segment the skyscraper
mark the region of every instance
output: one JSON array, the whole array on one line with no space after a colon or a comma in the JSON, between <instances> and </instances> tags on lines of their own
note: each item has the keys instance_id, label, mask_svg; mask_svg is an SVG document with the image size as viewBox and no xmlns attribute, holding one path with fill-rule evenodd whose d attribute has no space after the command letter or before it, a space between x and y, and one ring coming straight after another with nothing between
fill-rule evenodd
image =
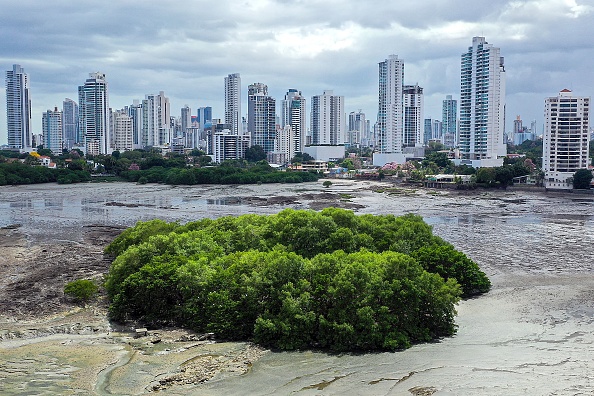
<instances>
[{"instance_id":1,"label":"skyscraper","mask_svg":"<svg viewBox=\"0 0 594 396\"><path fill-rule=\"evenodd\" d=\"M338 96L334 95L332 90L325 90L322 95L317 95L312 97L311 114L311 123L312 145L342 145L344 142L345 127L344 100L344 96Z\"/></svg>"},{"instance_id":2,"label":"skyscraper","mask_svg":"<svg viewBox=\"0 0 594 396\"><path fill-rule=\"evenodd\" d=\"M302 152L305 145L306 133L306 99L301 93L301 92L295 89L289 89L282 102L281 127L291 126L292 133L290 135L293 140L291 146L294 150L294 152Z\"/></svg>"},{"instance_id":3,"label":"skyscraper","mask_svg":"<svg viewBox=\"0 0 594 396\"><path fill-rule=\"evenodd\" d=\"M78 87L79 101L79 115L80 131L83 137L87 154L95 155L100 154L111 154L110 116L108 94L108 86L104 73L90 73L84 85Z\"/></svg>"},{"instance_id":4,"label":"skyscraper","mask_svg":"<svg viewBox=\"0 0 594 396\"><path fill-rule=\"evenodd\" d=\"M265 152L269 152L274 151L274 145L276 137L276 133L275 110L276 102L274 98L268 96L268 89L267 85L260 83L255 83L248 86L248 131L251 135L251 146L258 145L262 147Z\"/></svg>"},{"instance_id":5,"label":"skyscraper","mask_svg":"<svg viewBox=\"0 0 594 396\"><path fill-rule=\"evenodd\" d=\"M589 106L590 98L573 96L570 90L564 89L555 97L545 98L545 125L543 141L543 170L545 174L545 187L556 189L572 189L570 180L578 169L587 169L589 164L588 152L589 148Z\"/></svg>"},{"instance_id":6,"label":"skyscraper","mask_svg":"<svg viewBox=\"0 0 594 396\"><path fill-rule=\"evenodd\" d=\"M181 134L177 137L181 137L185 138L182 140L185 140L186 133L188 132L188 127L189 129L192 125L192 121L191 108L187 105L185 105L185 106L181 108L180 129Z\"/></svg>"},{"instance_id":7,"label":"skyscraper","mask_svg":"<svg viewBox=\"0 0 594 396\"><path fill-rule=\"evenodd\" d=\"M349 137L348 141L351 145L356 144L369 145L370 139L369 134L367 128L367 122L365 113L363 113L361 109L356 112L350 112L348 120L348 131Z\"/></svg>"},{"instance_id":8,"label":"skyscraper","mask_svg":"<svg viewBox=\"0 0 594 396\"><path fill-rule=\"evenodd\" d=\"M378 108L377 131L375 142L377 151L383 154L402 153L403 139L403 98L404 62L395 55L390 55L388 59L379 63L379 87Z\"/></svg>"},{"instance_id":9,"label":"skyscraper","mask_svg":"<svg viewBox=\"0 0 594 396\"><path fill-rule=\"evenodd\" d=\"M61 155L63 146L63 127L62 123L63 117L63 113L56 108L53 110L48 110L42 114L42 122L43 142L44 148L51 150L54 155Z\"/></svg>"},{"instance_id":10,"label":"skyscraper","mask_svg":"<svg viewBox=\"0 0 594 396\"><path fill-rule=\"evenodd\" d=\"M74 145L83 143L79 128L79 111L77 103L71 99L67 98L63 101L62 118L62 133L64 146L67 150L71 150Z\"/></svg>"},{"instance_id":11,"label":"skyscraper","mask_svg":"<svg viewBox=\"0 0 594 396\"><path fill-rule=\"evenodd\" d=\"M142 120L143 124L142 131L142 141L143 147L162 146L170 144L172 136L172 130L170 122L170 104L169 99L165 96L163 91L160 91L159 94L147 94L142 103Z\"/></svg>"},{"instance_id":12,"label":"skyscraper","mask_svg":"<svg viewBox=\"0 0 594 396\"><path fill-rule=\"evenodd\" d=\"M454 148L456 144L457 128L457 100L452 99L452 95L446 95L446 99L442 103L442 140L444 145L448 148Z\"/></svg>"},{"instance_id":13,"label":"skyscraper","mask_svg":"<svg viewBox=\"0 0 594 396\"><path fill-rule=\"evenodd\" d=\"M236 135L242 133L241 122L241 80L239 72L238 73L230 74L224 79L225 83L225 124L231 125L231 132Z\"/></svg>"},{"instance_id":14,"label":"skyscraper","mask_svg":"<svg viewBox=\"0 0 594 396\"><path fill-rule=\"evenodd\" d=\"M126 106L126 114L129 115L132 121L132 133L133 149L143 149L146 147L143 143L143 107L139 100L133 100L133 104L129 106Z\"/></svg>"},{"instance_id":15,"label":"skyscraper","mask_svg":"<svg viewBox=\"0 0 594 396\"><path fill-rule=\"evenodd\" d=\"M423 88L417 85L407 85L403 86L404 118L404 124L403 147L420 147L423 143L423 113L424 109L423 92Z\"/></svg>"},{"instance_id":16,"label":"skyscraper","mask_svg":"<svg viewBox=\"0 0 594 396\"><path fill-rule=\"evenodd\" d=\"M212 121L212 107L208 106L204 107L199 107L197 110L197 121L200 125L203 130L205 125L208 122Z\"/></svg>"},{"instance_id":17,"label":"skyscraper","mask_svg":"<svg viewBox=\"0 0 594 396\"><path fill-rule=\"evenodd\" d=\"M6 71L6 100L8 143L9 148L24 150L30 149L32 145L31 116L31 102L28 76L20 65L14 64L12 70Z\"/></svg>"},{"instance_id":18,"label":"skyscraper","mask_svg":"<svg viewBox=\"0 0 594 396\"><path fill-rule=\"evenodd\" d=\"M500 49L486 42L484 37L474 37L468 51L461 56L461 82L459 147L463 159L470 160L472 165L481 166L499 166L503 162L497 157L506 155L506 145L504 141L505 103L505 77L504 58L500 56Z\"/></svg>"}]
</instances>

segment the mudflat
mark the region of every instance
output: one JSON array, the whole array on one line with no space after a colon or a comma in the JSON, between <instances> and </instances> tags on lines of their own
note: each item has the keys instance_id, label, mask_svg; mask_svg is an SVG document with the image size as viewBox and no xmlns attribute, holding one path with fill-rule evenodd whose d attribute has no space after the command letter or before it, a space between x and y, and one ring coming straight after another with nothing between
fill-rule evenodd
<instances>
[{"instance_id":1,"label":"mudflat","mask_svg":"<svg viewBox=\"0 0 594 396\"><path fill-rule=\"evenodd\" d=\"M0 394L142 394L157 390L167 394L222 395L271 394L432 395L570 395L594 393L594 262L590 256L594 240L594 201L588 196L512 190L464 193L398 187L388 183L335 181L328 189L316 183L290 185L177 187L118 183L5 187L0 188L0 355ZM475 260L493 281L493 290L484 296L459 303L457 335L437 343L418 345L403 352L355 355L335 355L312 351L281 353L266 351L247 343L223 343L180 329L152 329L136 339L135 324L119 325L109 322L104 296L87 306L79 306L62 295L65 283L76 278L102 279L111 259L102 255L103 247L124 228L140 220L159 219L184 222L200 218L249 213L275 213L285 208L321 208L329 206L348 207L360 213L391 214L420 213L439 235Z\"/></svg>"}]
</instances>

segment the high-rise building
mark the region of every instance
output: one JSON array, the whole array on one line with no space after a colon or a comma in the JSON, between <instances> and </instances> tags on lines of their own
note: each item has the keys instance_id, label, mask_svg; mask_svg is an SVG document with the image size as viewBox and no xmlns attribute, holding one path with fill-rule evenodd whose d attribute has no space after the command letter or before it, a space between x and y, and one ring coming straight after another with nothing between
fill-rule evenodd
<instances>
[{"instance_id":1,"label":"high-rise building","mask_svg":"<svg viewBox=\"0 0 594 396\"><path fill-rule=\"evenodd\" d=\"M212 107L208 106L206 107L199 107L197 110L197 117L196 119L202 128L204 128L205 124L208 122L212 121Z\"/></svg>"},{"instance_id":2,"label":"high-rise building","mask_svg":"<svg viewBox=\"0 0 594 396\"><path fill-rule=\"evenodd\" d=\"M361 109L356 112L350 112L348 120L348 132L347 132L349 136L348 140L349 144L353 145L358 144L369 145L370 139L367 127L367 122L365 114Z\"/></svg>"},{"instance_id":3,"label":"high-rise building","mask_svg":"<svg viewBox=\"0 0 594 396\"><path fill-rule=\"evenodd\" d=\"M442 121L434 119L429 118L424 120L424 124L423 143L427 144L431 141L442 141Z\"/></svg>"},{"instance_id":4,"label":"high-rise building","mask_svg":"<svg viewBox=\"0 0 594 396\"><path fill-rule=\"evenodd\" d=\"M132 123L132 137L133 149L143 149L146 147L143 143L143 110L142 103L138 100L133 100L133 104L125 108L127 115L131 117Z\"/></svg>"},{"instance_id":5,"label":"high-rise building","mask_svg":"<svg viewBox=\"0 0 594 396\"><path fill-rule=\"evenodd\" d=\"M317 95L312 97L311 114L311 123L312 145L342 145L344 142L345 129L344 96L340 96L334 95L332 90L324 90L322 95Z\"/></svg>"},{"instance_id":6,"label":"high-rise building","mask_svg":"<svg viewBox=\"0 0 594 396\"><path fill-rule=\"evenodd\" d=\"M403 140L403 147L421 147L423 144L423 110L424 112L423 88L417 84L415 85L407 85L403 86L404 117Z\"/></svg>"},{"instance_id":7,"label":"high-rise building","mask_svg":"<svg viewBox=\"0 0 594 396\"><path fill-rule=\"evenodd\" d=\"M82 144L83 140L80 134L79 123L79 111L77 103L71 99L67 98L63 101L62 114L62 129L63 145L65 149L70 150L76 144Z\"/></svg>"},{"instance_id":8,"label":"high-rise building","mask_svg":"<svg viewBox=\"0 0 594 396\"><path fill-rule=\"evenodd\" d=\"M589 106L590 98L574 96L570 90L564 89L555 97L545 98L545 125L543 141L543 170L545 174L545 187L553 189L572 189L571 179L577 170L588 168L589 134Z\"/></svg>"},{"instance_id":9,"label":"high-rise building","mask_svg":"<svg viewBox=\"0 0 594 396\"><path fill-rule=\"evenodd\" d=\"M84 142L87 154L95 155L100 154L111 154L110 113L108 95L108 86L104 73L90 73L84 85L78 87L79 101L79 115L80 131L83 137Z\"/></svg>"},{"instance_id":10,"label":"high-rise building","mask_svg":"<svg viewBox=\"0 0 594 396\"><path fill-rule=\"evenodd\" d=\"M127 113L126 109L114 111L111 118L112 122L112 128L114 140L114 150L123 151L129 151L134 148L133 131L133 118Z\"/></svg>"},{"instance_id":11,"label":"high-rise building","mask_svg":"<svg viewBox=\"0 0 594 396\"><path fill-rule=\"evenodd\" d=\"M142 133L142 141L143 147L162 146L171 144L172 134L169 98L165 96L163 91L160 91L159 94L147 94L142 103L142 120L143 124Z\"/></svg>"},{"instance_id":12,"label":"high-rise building","mask_svg":"<svg viewBox=\"0 0 594 396\"><path fill-rule=\"evenodd\" d=\"M446 99L442 103L442 140L444 145L448 148L454 148L456 144L457 128L457 100L452 99L452 95L446 95Z\"/></svg>"},{"instance_id":13,"label":"high-rise building","mask_svg":"<svg viewBox=\"0 0 594 396\"><path fill-rule=\"evenodd\" d=\"M31 103L29 81L28 76L20 65L14 64L12 70L6 71L6 99L8 146L13 149L26 150L32 147L33 140L31 128Z\"/></svg>"},{"instance_id":14,"label":"high-rise building","mask_svg":"<svg viewBox=\"0 0 594 396\"><path fill-rule=\"evenodd\" d=\"M48 110L42 114L43 147L47 149L51 150L54 155L61 155L63 146L63 126L62 122L63 118L63 114L57 107L53 110Z\"/></svg>"},{"instance_id":15,"label":"high-rise building","mask_svg":"<svg viewBox=\"0 0 594 396\"><path fill-rule=\"evenodd\" d=\"M504 58L500 56L500 49L486 42L484 37L474 37L468 51L461 56L461 84L460 107L459 147L462 158L469 161L473 166L497 166L502 165L502 159L497 157L506 156L506 145L504 141L505 107L505 77Z\"/></svg>"},{"instance_id":16,"label":"high-rise building","mask_svg":"<svg viewBox=\"0 0 594 396\"><path fill-rule=\"evenodd\" d=\"M230 74L224 79L225 83L225 123L231 125L231 133L236 135L242 133L241 122L241 80L239 72L238 73Z\"/></svg>"},{"instance_id":17,"label":"high-rise building","mask_svg":"<svg viewBox=\"0 0 594 396\"><path fill-rule=\"evenodd\" d=\"M403 139L403 98L404 62L395 55L390 55L388 59L379 63L379 87L378 108L377 131L375 139L376 149L380 154L397 154L402 153Z\"/></svg>"},{"instance_id":18,"label":"high-rise building","mask_svg":"<svg viewBox=\"0 0 594 396\"><path fill-rule=\"evenodd\" d=\"M265 152L269 152L274 151L274 145L276 137L276 128L275 113L276 102L274 98L268 96L268 89L267 85L260 83L255 83L248 86L248 131L251 135L251 146L258 145L262 147Z\"/></svg>"},{"instance_id":19,"label":"high-rise building","mask_svg":"<svg viewBox=\"0 0 594 396\"><path fill-rule=\"evenodd\" d=\"M187 128L191 127L191 108L187 105L185 105L181 110L181 115L180 124L181 132L185 135Z\"/></svg>"},{"instance_id":20,"label":"high-rise building","mask_svg":"<svg viewBox=\"0 0 594 396\"><path fill-rule=\"evenodd\" d=\"M285 128L287 126L291 126L291 131L290 135L293 141L290 145L293 149L288 151L297 152L303 152L305 144L307 127L306 120L306 100L300 91L293 89L289 89L282 102L281 122L280 124L281 128Z\"/></svg>"}]
</instances>

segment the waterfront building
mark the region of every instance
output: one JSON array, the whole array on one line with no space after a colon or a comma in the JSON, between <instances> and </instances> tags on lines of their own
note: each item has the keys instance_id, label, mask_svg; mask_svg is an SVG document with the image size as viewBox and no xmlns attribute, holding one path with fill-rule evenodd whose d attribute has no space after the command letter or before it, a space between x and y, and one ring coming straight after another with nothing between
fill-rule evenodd
<instances>
[{"instance_id":1,"label":"waterfront building","mask_svg":"<svg viewBox=\"0 0 594 396\"><path fill-rule=\"evenodd\" d=\"M240 127L241 125L241 80L239 72L238 73L230 74L224 79L225 87L225 123L231 126L230 130L234 134L240 134L242 131ZM212 113L211 118L212 120Z\"/></svg>"},{"instance_id":2,"label":"waterfront building","mask_svg":"<svg viewBox=\"0 0 594 396\"><path fill-rule=\"evenodd\" d=\"M453 99L451 95L446 95L446 99L443 100L442 105L442 130L439 137L447 148L453 148L456 146L457 128L457 100Z\"/></svg>"},{"instance_id":3,"label":"waterfront building","mask_svg":"<svg viewBox=\"0 0 594 396\"><path fill-rule=\"evenodd\" d=\"M82 135L80 134L79 123L79 111L77 103L71 99L67 98L63 101L62 114L62 127L63 147L70 151L74 145L83 143Z\"/></svg>"},{"instance_id":4,"label":"waterfront building","mask_svg":"<svg viewBox=\"0 0 594 396\"><path fill-rule=\"evenodd\" d=\"M85 81L84 85L78 87L79 103L79 116L80 132L82 136L86 150L86 154L94 155L101 154L111 154L111 135L109 118L110 116L108 92L108 84L104 73L97 72L89 74L89 78Z\"/></svg>"},{"instance_id":5,"label":"waterfront building","mask_svg":"<svg viewBox=\"0 0 594 396\"><path fill-rule=\"evenodd\" d=\"M213 163L220 163L226 160L230 160L243 159L245 156L245 152L250 145L250 138L249 134L236 134L231 131L229 124L223 124L215 121L207 131L206 138L206 152L211 156Z\"/></svg>"},{"instance_id":6,"label":"waterfront building","mask_svg":"<svg viewBox=\"0 0 594 396\"><path fill-rule=\"evenodd\" d=\"M422 130L423 132L423 101L423 88L416 84L414 85L407 85L403 86L404 121L403 134L403 147L421 147L423 143Z\"/></svg>"},{"instance_id":7,"label":"waterfront building","mask_svg":"<svg viewBox=\"0 0 594 396\"><path fill-rule=\"evenodd\" d=\"M282 165L294 158L296 153L300 152L297 147L298 138L296 140L295 134L291 125L290 124L283 127L279 127L277 131L277 136L275 142L275 147L272 158L274 158L274 160L268 162L279 164Z\"/></svg>"},{"instance_id":8,"label":"waterfront building","mask_svg":"<svg viewBox=\"0 0 594 396\"><path fill-rule=\"evenodd\" d=\"M288 152L293 152L293 156L289 158L293 158L295 152L302 152L305 145L307 127L306 120L306 100L300 91L293 89L289 89L284 98L281 104L282 105L280 127L282 128L291 127L291 136L293 140L290 145L292 147Z\"/></svg>"},{"instance_id":9,"label":"waterfront building","mask_svg":"<svg viewBox=\"0 0 594 396\"><path fill-rule=\"evenodd\" d=\"M577 170L588 168L589 162L588 152L589 148L589 108L590 98L574 96L570 90L564 89L555 97L545 98L545 124L543 142L543 170L545 174L545 187L552 189L572 189L572 177Z\"/></svg>"},{"instance_id":10,"label":"waterfront building","mask_svg":"<svg viewBox=\"0 0 594 396\"><path fill-rule=\"evenodd\" d=\"M18 64L14 64L12 70L6 71L6 108L7 122L8 148L30 151L32 147L33 139L31 127L31 102L29 82L29 78L22 67Z\"/></svg>"},{"instance_id":11,"label":"waterfront building","mask_svg":"<svg viewBox=\"0 0 594 396\"><path fill-rule=\"evenodd\" d=\"M505 77L504 58L500 56L500 49L486 42L485 37L474 37L468 51L461 56L460 122L458 143L463 163L478 167L502 165L502 157L506 155L506 145L504 139L505 109Z\"/></svg>"},{"instance_id":12,"label":"waterfront building","mask_svg":"<svg viewBox=\"0 0 594 396\"><path fill-rule=\"evenodd\" d=\"M317 95L312 97L311 114L311 123L312 145L316 146L321 145L327 145L334 146L344 144L344 130L345 126L344 107L344 96L340 96L334 95L332 90L325 90L322 95Z\"/></svg>"},{"instance_id":13,"label":"waterfront building","mask_svg":"<svg viewBox=\"0 0 594 396\"><path fill-rule=\"evenodd\" d=\"M276 100L268 95L268 86L262 83L255 83L248 86L248 132L251 136L251 146L257 145L261 146L266 153L273 151L276 137Z\"/></svg>"},{"instance_id":14,"label":"waterfront building","mask_svg":"<svg viewBox=\"0 0 594 396\"><path fill-rule=\"evenodd\" d=\"M121 152L126 151L131 151L134 147L134 125L133 118L127 113L126 109L116 111L112 115L112 128L114 139L114 150L117 150Z\"/></svg>"},{"instance_id":15,"label":"waterfront building","mask_svg":"<svg viewBox=\"0 0 594 396\"><path fill-rule=\"evenodd\" d=\"M61 155L63 147L63 124L62 126L63 114L61 110L60 112L56 106L55 109L44 112L42 116L42 123L43 145L45 149L51 150L54 155Z\"/></svg>"}]
</instances>

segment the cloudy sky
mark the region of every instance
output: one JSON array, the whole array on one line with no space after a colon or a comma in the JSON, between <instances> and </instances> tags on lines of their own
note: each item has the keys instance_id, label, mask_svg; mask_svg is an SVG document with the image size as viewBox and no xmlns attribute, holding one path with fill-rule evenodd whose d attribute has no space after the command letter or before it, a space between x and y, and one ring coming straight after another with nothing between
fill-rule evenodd
<instances>
[{"instance_id":1,"label":"cloudy sky","mask_svg":"<svg viewBox=\"0 0 594 396\"><path fill-rule=\"evenodd\" d=\"M93 70L106 73L109 84L111 108L120 108L148 94L163 91L170 98L173 115L179 115L181 107L187 104L194 110L201 106L212 106L214 117L224 118L223 78L230 73L241 73L245 110L247 85L254 82L266 83L278 104L289 87L299 89L308 99L328 88L345 97L346 112L362 109L374 123L377 111L377 63L396 53L405 63L405 84L419 83L425 90L425 118L441 118L441 100L449 93L459 98L460 56L471 44L472 36L485 36L488 42L500 48L505 60L507 75L507 125L519 114L527 125L534 118L542 129L544 99L567 87L580 96L594 95L594 0L535 0L531 1L477 0L421 0L415 1L393 0L248 0L142 1L120 0L112 2L57 0L46 2L32 0L4 1L0 2L0 68L8 71L15 62L21 64L30 76L34 133L40 133L42 111L61 105L66 96L77 101L77 89ZM0 144L6 144L5 93L3 83L0 94Z\"/></svg>"}]
</instances>

